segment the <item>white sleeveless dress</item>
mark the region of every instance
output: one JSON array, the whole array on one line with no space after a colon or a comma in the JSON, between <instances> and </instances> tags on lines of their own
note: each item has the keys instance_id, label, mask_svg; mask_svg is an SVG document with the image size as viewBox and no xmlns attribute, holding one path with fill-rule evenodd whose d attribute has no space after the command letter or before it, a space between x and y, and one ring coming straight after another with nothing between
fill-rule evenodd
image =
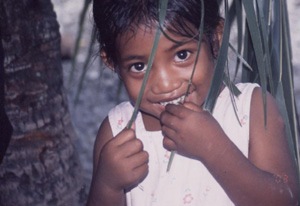
<instances>
[{"instance_id":1,"label":"white sleeveless dress","mask_svg":"<svg viewBox=\"0 0 300 206\"><path fill-rule=\"evenodd\" d=\"M195 160L176 154L170 171L166 172L167 165L171 153L164 148L162 143L163 137L160 130L152 132L146 131L142 120L141 113L139 113L136 120L136 136L144 143L144 148L149 154L149 172L146 178L137 186L126 193L127 206L232 206L234 205L222 188L200 161ZM246 157L248 157L249 133L250 106L253 89L259 85L247 83L243 84L241 83L236 85L242 93L235 100L237 111L237 116L235 115L229 91L227 87L221 92L217 100L213 113L214 117L219 123L232 142L239 148ZM123 102L111 110L108 116L114 137L126 126L131 117L133 110L133 106L128 102Z\"/></svg>"}]
</instances>

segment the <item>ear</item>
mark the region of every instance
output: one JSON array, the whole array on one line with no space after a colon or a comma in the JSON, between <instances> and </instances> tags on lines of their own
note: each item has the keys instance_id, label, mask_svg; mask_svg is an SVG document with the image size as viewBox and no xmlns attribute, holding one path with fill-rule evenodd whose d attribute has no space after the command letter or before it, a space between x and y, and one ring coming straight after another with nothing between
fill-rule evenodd
<instances>
[{"instance_id":1,"label":"ear","mask_svg":"<svg viewBox=\"0 0 300 206\"><path fill-rule=\"evenodd\" d=\"M215 32L213 36L213 52L215 57L217 57L219 53L220 48L222 43L223 34L224 26L224 22L225 22L223 18L220 18L219 23L215 30Z\"/></svg>"},{"instance_id":2,"label":"ear","mask_svg":"<svg viewBox=\"0 0 300 206\"><path fill-rule=\"evenodd\" d=\"M102 49L102 51L100 51L100 57L107 67L111 70L115 72L116 72L116 71L114 67L111 63L109 63L107 58L106 51L105 53Z\"/></svg>"}]
</instances>

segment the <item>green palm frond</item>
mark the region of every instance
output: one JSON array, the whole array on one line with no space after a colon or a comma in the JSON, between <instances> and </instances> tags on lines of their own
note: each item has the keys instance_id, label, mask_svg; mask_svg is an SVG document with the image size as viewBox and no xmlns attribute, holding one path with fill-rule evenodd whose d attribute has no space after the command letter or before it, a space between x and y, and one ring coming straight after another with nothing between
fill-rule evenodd
<instances>
[{"instance_id":1,"label":"green palm frond","mask_svg":"<svg viewBox=\"0 0 300 206\"><path fill-rule=\"evenodd\" d=\"M225 0L225 21L223 34L221 47L220 49L218 58L216 63L214 75L212 80L211 85L206 98L203 108L208 111L212 112L223 81L224 71L227 60L228 49L229 45L230 30L229 21L228 4L228 0Z\"/></svg>"},{"instance_id":2,"label":"green palm frond","mask_svg":"<svg viewBox=\"0 0 300 206\"><path fill-rule=\"evenodd\" d=\"M198 45L197 52L194 65L193 68L189 81L186 92L184 98L184 102L188 95L194 74L198 60L201 46L202 39L203 37L204 19L204 1L201 1L201 20L199 30L199 34ZM167 172L169 172L176 153L176 151L171 151L170 158L168 162L167 168Z\"/></svg>"},{"instance_id":3,"label":"green palm frond","mask_svg":"<svg viewBox=\"0 0 300 206\"><path fill-rule=\"evenodd\" d=\"M89 7L92 1L93 0L85 0L84 3L84 5L80 15L78 27L78 31L75 43L75 47L73 56L72 57L71 69L70 74L69 83L71 83L74 77L74 73L75 67L77 60L77 54L78 56L80 42L82 38L83 31L86 15Z\"/></svg>"},{"instance_id":4,"label":"green palm frond","mask_svg":"<svg viewBox=\"0 0 300 206\"><path fill-rule=\"evenodd\" d=\"M273 0L265 1L252 1L242 0L245 11L246 25L244 37L244 58L254 70L252 71L245 69L242 70L242 82L256 82L261 85L265 99L265 94L268 90L275 98L285 122L287 135L290 148L296 164L299 166L299 123L297 117L297 112L295 104L292 61L292 57L289 28L289 23L286 2L285 0L271 1Z\"/></svg>"},{"instance_id":5,"label":"green palm frond","mask_svg":"<svg viewBox=\"0 0 300 206\"><path fill-rule=\"evenodd\" d=\"M139 108L140 103L142 99L143 93L148 79L152 66L156 52L158 45L158 44L162 31L160 28L160 26L158 26L156 30L156 32L152 48L150 56L147 64L147 68L142 84L138 97L135 103L135 107L131 118L127 126L127 128L131 128L132 125L136 118ZM159 25L163 25L165 18L167 10L168 0L162 0L160 1L159 14Z\"/></svg>"}]
</instances>

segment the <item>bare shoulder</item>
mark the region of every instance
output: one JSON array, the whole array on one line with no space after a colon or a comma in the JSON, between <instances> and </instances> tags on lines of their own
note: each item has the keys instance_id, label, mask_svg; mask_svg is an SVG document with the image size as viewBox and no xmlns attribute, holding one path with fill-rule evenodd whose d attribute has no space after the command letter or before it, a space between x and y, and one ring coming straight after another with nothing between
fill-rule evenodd
<instances>
[{"instance_id":1,"label":"bare shoulder","mask_svg":"<svg viewBox=\"0 0 300 206\"><path fill-rule=\"evenodd\" d=\"M287 141L283 119L280 113L275 100L268 92L266 95L267 105L266 122L267 122L265 126L265 119L263 101L262 92L260 88L255 88L252 95L250 114L250 133L249 158L252 163L257 167L264 171L269 172L276 175L284 176L288 176L291 180L295 180L296 176L296 169L295 169Z\"/></svg>"},{"instance_id":2,"label":"bare shoulder","mask_svg":"<svg viewBox=\"0 0 300 206\"><path fill-rule=\"evenodd\" d=\"M267 92L266 95L266 102L267 106L266 107L267 111L266 115L266 119L265 119L264 111L263 95L261 89L262 88L256 87L253 92L251 102L251 108L250 112L251 118L250 120L255 120L251 122L250 128L254 129L252 126L255 125L259 128L255 128L255 131L257 131L257 129L262 129L267 132L271 132L275 129L282 131L284 130L284 123L276 102L272 95ZM265 125L265 120L267 120L266 121L267 125Z\"/></svg>"},{"instance_id":3,"label":"bare shoulder","mask_svg":"<svg viewBox=\"0 0 300 206\"><path fill-rule=\"evenodd\" d=\"M98 164L99 156L101 152L102 149L107 142L113 138L113 136L110 124L108 118L109 117L106 117L100 126L100 127L98 131L94 145L93 158L93 171L95 172L96 169Z\"/></svg>"}]
</instances>

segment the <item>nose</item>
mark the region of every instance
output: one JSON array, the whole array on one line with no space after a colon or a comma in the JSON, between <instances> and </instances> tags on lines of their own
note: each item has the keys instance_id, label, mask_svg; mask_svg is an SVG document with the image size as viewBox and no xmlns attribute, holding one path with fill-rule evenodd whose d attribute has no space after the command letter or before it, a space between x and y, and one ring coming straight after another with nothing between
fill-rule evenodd
<instances>
[{"instance_id":1,"label":"nose","mask_svg":"<svg viewBox=\"0 0 300 206\"><path fill-rule=\"evenodd\" d=\"M167 70L169 69L163 67L159 67L157 68L153 68L151 72L150 79L151 77L151 89L154 94L161 94L170 93L176 90L181 87L182 82L181 82L176 74L176 72L172 71L172 72Z\"/></svg>"}]
</instances>

